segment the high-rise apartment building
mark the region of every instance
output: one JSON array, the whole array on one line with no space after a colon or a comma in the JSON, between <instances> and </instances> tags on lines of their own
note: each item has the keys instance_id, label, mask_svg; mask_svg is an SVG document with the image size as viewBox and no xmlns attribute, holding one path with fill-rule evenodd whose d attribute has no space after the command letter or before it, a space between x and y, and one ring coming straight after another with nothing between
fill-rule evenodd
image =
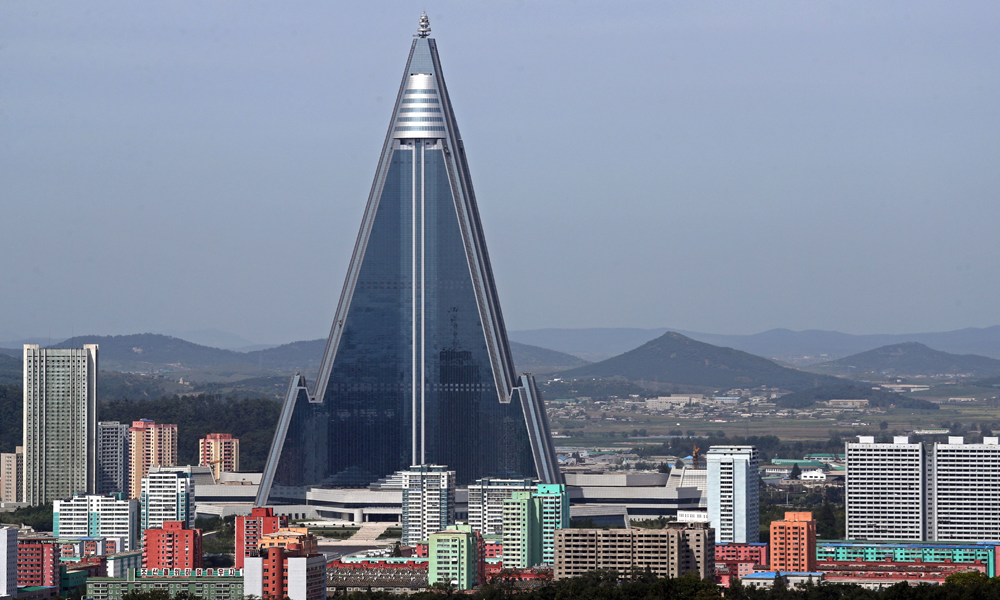
<instances>
[{"instance_id":1,"label":"high-rise apartment building","mask_svg":"<svg viewBox=\"0 0 1000 600\"><path fill-rule=\"evenodd\" d=\"M195 486L193 477L190 473L162 470L154 466L141 481L140 506L140 527L143 531L147 529L161 528L166 521L180 521L186 523L188 527L193 528L195 517Z\"/></svg>"},{"instance_id":2,"label":"high-rise apartment building","mask_svg":"<svg viewBox=\"0 0 1000 600\"><path fill-rule=\"evenodd\" d=\"M540 528L541 546L541 562L550 565L554 563L554 536L556 530L568 528L570 523L570 512L569 497L564 484L539 484L533 498L537 500L538 519Z\"/></svg>"},{"instance_id":3,"label":"high-rise apartment building","mask_svg":"<svg viewBox=\"0 0 1000 600\"><path fill-rule=\"evenodd\" d=\"M1000 540L1000 437L986 437L979 444L966 444L963 437L950 437L948 443L935 443L931 457L929 482L928 539L948 542L991 540Z\"/></svg>"},{"instance_id":4,"label":"high-rise apartment building","mask_svg":"<svg viewBox=\"0 0 1000 600\"><path fill-rule=\"evenodd\" d=\"M713 576L715 562L714 545L714 533L705 522L692 523L669 523L665 529L658 530L641 528L601 530L593 529L560 529L555 534L554 579L573 577L598 569L616 570L622 578L650 570L658 576L676 578L693 571L702 579Z\"/></svg>"},{"instance_id":5,"label":"high-rise apartment building","mask_svg":"<svg viewBox=\"0 0 1000 600\"><path fill-rule=\"evenodd\" d=\"M140 498L142 481L152 467L168 467L177 465L177 426L173 424L157 424L154 420L145 419L133 422L129 431L129 472L130 498Z\"/></svg>"},{"instance_id":6,"label":"high-rise apartment building","mask_svg":"<svg viewBox=\"0 0 1000 600\"><path fill-rule=\"evenodd\" d=\"M288 527L288 517L284 515L275 515L272 507L253 507L249 516L237 516L235 526L235 568L242 568L246 557L256 555L263 536Z\"/></svg>"},{"instance_id":7,"label":"high-rise apartment building","mask_svg":"<svg viewBox=\"0 0 1000 600\"><path fill-rule=\"evenodd\" d=\"M115 549L119 552L137 549L139 517L138 501L124 498L122 493L113 496L101 495L78 495L68 499L54 501L53 510L53 531L55 536L61 538L75 538L94 537L117 538L124 540L124 547Z\"/></svg>"},{"instance_id":8,"label":"high-rise apartment building","mask_svg":"<svg viewBox=\"0 0 1000 600\"><path fill-rule=\"evenodd\" d=\"M537 482L529 478L517 479L497 479L483 478L468 486L468 522L472 529L484 536L489 535L502 535L503 529L503 501L512 497L513 492L518 491L531 492L535 490Z\"/></svg>"},{"instance_id":9,"label":"high-rise apartment building","mask_svg":"<svg viewBox=\"0 0 1000 600\"><path fill-rule=\"evenodd\" d=\"M511 497L503 501L503 517L502 536L504 565L514 568L525 568L543 564L554 564L554 537L556 531L569 526L569 499L564 484L538 484L533 492L517 491L511 493Z\"/></svg>"},{"instance_id":10,"label":"high-rise apartment building","mask_svg":"<svg viewBox=\"0 0 1000 600\"><path fill-rule=\"evenodd\" d=\"M18 587L31 586L37 586L56 587L60 586L60 564L61 550L60 545L56 539L48 536L40 535L36 536L17 536L17 583Z\"/></svg>"},{"instance_id":11,"label":"high-rise apartment building","mask_svg":"<svg viewBox=\"0 0 1000 600\"><path fill-rule=\"evenodd\" d=\"M770 566L772 571L797 572L816 572L816 523L811 512L786 512L783 520L773 521L770 526Z\"/></svg>"},{"instance_id":12,"label":"high-rise apartment building","mask_svg":"<svg viewBox=\"0 0 1000 600\"><path fill-rule=\"evenodd\" d=\"M445 530L431 534L428 549L428 585L439 583L453 586L456 590L471 590L480 583L485 583L484 547L482 536L469 525L451 525Z\"/></svg>"},{"instance_id":13,"label":"high-rise apartment building","mask_svg":"<svg viewBox=\"0 0 1000 600\"><path fill-rule=\"evenodd\" d=\"M759 536L759 488L758 455L755 446L711 446L706 456L707 468L707 492L708 518L715 535L715 543L757 543Z\"/></svg>"},{"instance_id":14,"label":"high-rise apartment building","mask_svg":"<svg viewBox=\"0 0 1000 600\"><path fill-rule=\"evenodd\" d=\"M2 526L0 530L0 566L0 596L13 598L17 597L18 573L18 531L16 527Z\"/></svg>"},{"instance_id":15,"label":"high-rise apartment building","mask_svg":"<svg viewBox=\"0 0 1000 600\"><path fill-rule=\"evenodd\" d=\"M150 569L200 569L202 565L202 537L203 533L201 529L189 529L185 521L165 521L160 528L145 529L143 537L143 567Z\"/></svg>"},{"instance_id":16,"label":"high-rise apartment building","mask_svg":"<svg viewBox=\"0 0 1000 600\"><path fill-rule=\"evenodd\" d=\"M927 472L928 465L924 445L910 442L908 437L897 435L892 443L875 443L875 436L859 436L859 443L846 443L846 479L845 486L847 539L876 541L907 540L918 541L927 539L927 503L928 499Z\"/></svg>"},{"instance_id":17,"label":"high-rise apartment building","mask_svg":"<svg viewBox=\"0 0 1000 600\"><path fill-rule=\"evenodd\" d=\"M200 465L211 467L215 478L219 479L222 472L239 472L239 439L235 438L230 434L220 433L212 433L199 440L199 449Z\"/></svg>"},{"instance_id":18,"label":"high-rise apartment building","mask_svg":"<svg viewBox=\"0 0 1000 600\"><path fill-rule=\"evenodd\" d=\"M128 492L129 436L129 425L115 421L99 421L97 427L97 492L101 494L109 494L123 492Z\"/></svg>"},{"instance_id":19,"label":"high-rise apartment building","mask_svg":"<svg viewBox=\"0 0 1000 600\"><path fill-rule=\"evenodd\" d=\"M402 545L412 545L418 541L427 541L431 533L443 530L450 524L454 523L455 509L455 472L447 470L447 467L438 465L416 465L402 472Z\"/></svg>"},{"instance_id":20,"label":"high-rise apartment building","mask_svg":"<svg viewBox=\"0 0 1000 600\"><path fill-rule=\"evenodd\" d=\"M542 559L540 515L538 503L529 491L514 491L510 498L503 500L503 522L502 543L503 563L505 568L523 569L539 565Z\"/></svg>"},{"instance_id":21,"label":"high-rise apartment building","mask_svg":"<svg viewBox=\"0 0 1000 600\"><path fill-rule=\"evenodd\" d=\"M42 349L36 344L25 344L23 351L23 447L24 451L23 492L24 501L34 506L79 493L94 493L96 486L96 397L98 370L98 346L93 344L73 349Z\"/></svg>"},{"instance_id":22,"label":"high-rise apartment building","mask_svg":"<svg viewBox=\"0 0 1000 600\"><path fill-rule=\"evenodd\" d=\"M4 453L0 454L0 502L23 502L23 446L17 446L14 453Z\"/></svg>"},{"instance_id":23,"label":"high-rise apartment building","mask_svg":"<svg viewBox=\"0 0 1000 600\"><path fill-rule=\"evenodd\" d=\"M544 483L562 483L545 413L533 378L515 371L466 157L466 152L442 72L436 41L429 37L430 27L422 25L413 41L361 227L315 386L310 390L302 376L292 378L256 504L299 503L309 487L365 485L414 464L445 464L455 471L458 484L467 485L482 477L511 478L535 477Z\"/></svg>"}]
</instances>

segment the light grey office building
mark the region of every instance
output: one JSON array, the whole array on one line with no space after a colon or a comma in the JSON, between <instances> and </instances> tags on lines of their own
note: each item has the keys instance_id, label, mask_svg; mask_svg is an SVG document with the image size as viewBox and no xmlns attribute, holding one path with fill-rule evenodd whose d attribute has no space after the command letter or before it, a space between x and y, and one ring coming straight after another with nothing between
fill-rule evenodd
<instances>
[{"instance_id":1,"label":"light grey office building","mask_svg":"<svg viewBox=\"0 0 1000 600\"><path fill-rule=\"evenodd\" d=\"M71 349L42 349L36 344L25 344L23 351L23 444L24 451L23 500L33 506L72 496L77 493L94 493L96 486L96 396L98 369L98 346L93 344Z\"/></svg>"},{"instance_id":2,"label":"light grey office building","mask_svg":"<svg viewBox=\"0 0 1000 600\"><path fill-rule=\"evenodd\" d=\"M707 502L709 523L714 530L716 543L757 543L759 536L759 488L758 453L755 446L711 446L707 454Z\"/></svg>"}]
</instances>

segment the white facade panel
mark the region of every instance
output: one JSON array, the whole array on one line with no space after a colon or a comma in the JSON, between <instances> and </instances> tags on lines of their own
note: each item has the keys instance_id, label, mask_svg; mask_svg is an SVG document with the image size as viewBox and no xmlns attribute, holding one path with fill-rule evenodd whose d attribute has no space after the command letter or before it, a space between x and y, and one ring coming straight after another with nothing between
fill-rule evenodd
<instances>
[{"instance_id":1,"label":"white facade panel","mask_svg":"<svg viewBox=\"0 0 1000 600\"><path fill-rule=\"evenodd\" d=\"M708 520L715 531L716 543L757 543L759 536L759 488L758 455L755 446L712 446L707 453L707 496Z\"/></svg>"},{"instance_id":2,"label":"white facade panel","mask_svg":"<svg viewBox=\"0 0 1000 600\"><path fill-rule=\"evenodd\" d=\"M909 443L907 438L896 438L893 443L875 443L872 436L861 436L861 443L846 443L846 514L848 539L878 541L903 540L922 541L927 533L927 463L923 444Z\"/></svg>"}]
</instances>

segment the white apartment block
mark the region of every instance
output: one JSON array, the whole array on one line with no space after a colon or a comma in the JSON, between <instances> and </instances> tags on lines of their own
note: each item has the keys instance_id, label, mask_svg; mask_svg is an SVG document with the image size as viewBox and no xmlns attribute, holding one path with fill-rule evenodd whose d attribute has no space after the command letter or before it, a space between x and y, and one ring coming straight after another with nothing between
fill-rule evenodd
<instances>
[{"instance_id":1,"label":"white apartment block","mask_svg":"<svg viewBox=\"0 0 1000 600\"><path fill-rule=\"evenodd\" d=\"M186 521L188 528L193 528L195 519L195 484L191 473L161 470L157 467L152 467L147 475L141 479L140 508L140 526L142 530L161 528L165 521Z\"/></svg>"},{"instance_id":2,"label":"white apartment block","mask_svg":"<svg viewBox=\"0 0 1000 600\"><path fill-rule=\"evenodd\" d=\"M402 545L412 545L418 541L428 541L431 533L440 532L455 521L455 471L447 471L447 467L438 465L416 465L402 472Z\"/></svg>"},{"instance_id":3,"label":"white apartment block","mask_svg":"<svg viewBox=\"0 0 1000 600\"><path fill-rule=\"evenodd\" d=\"M707 468L707 498L708 518L715 535L715 543L757 543L759 535L759 487L758 454L755 446L711 446L706 456Z\"/></svg>"},{"instance_id":4,"label":"white apartment block","mask_svg":"<svg viewBox=\"0 0 1000 600\"><path fill-rule=\"evenodd\" d=\"M535 492L537 482L530 479L497 479L483 478L468 486L468 521L473 530L478 532L482 535L502 535L503 531L504 507L503 501L512 497L514 491Z\"/></svg>"},{"instance_id":5,"label":"white apartment block","mask_svg":"<svg viewBox=\"0 0 1000 600\"><path fill-rule=\"evenodd\" d=\"M0 454L0 502L23 502L23 446L17 446L14 453L4 453Z\"/></svg>"},{"instance_id":6,"label":"white apartment block","mask_svg":"<svg viewBox=\"0 0 1000 600\"><path fill-rule=\"evenodd\" d=\"M846 443L846 522L848 539L877 541L904 540L920 541L927 539L927 473L928 463L923 444L909 442L909 437L897 436L892 443L875 443L874 436L859 436L858 443Z\"/></svg>"},{"instance_id":7,"label":"white apartment block","mask_svg":"<svg viewBox=\"0 0 1000 600\"><path fill-rule=\"evenodd\" d=\"M953 542L966 541L1000 540L1000 437L984 437L982 443L967 445L962 437L949 437L948 443L935 443L931 459L929 496L931 500L928 512L929 540Z\"/></svg>"},{"instance_id":8,"label":"white apartment block","mask_svg":"<svg viewBox=\"0 0 1000 600\"><path fill-rule=\"evenodd\" d=\"M53 525L55 538L70 538L93 537L118 538L124 540L123 546L116 551L128 551L137 549L139 511L137 500L100 495L77 495L72 498L53 501Z\"/></svg>"},{"instance_id":9,"label":"white apartment block","mask_svg":"<svg viewBox=\"0 0 1000 600\"><path fill-rule=\"evenodd\" d=\"M129 430L129 424L115 421L102 421L97 424L97 492L101 494L108 494L128 491Z\"/></svg>"},{"instance_id":10,"label":"white apartment block","mask_svg":"<svg viewBox=\"0 0 1000 600\"><path fill-rule=\"evenodd\" d=\"M94 493L96 486L96 395L98 371L98 346L94 344L72 349L42 349L36 344L25 344L23 350L23 445L24 450L23 493L24 501L34 506L81 493Z\"/></svg>"},{"instance_id":11,"label":"white apartment block","mask_svg":"<svg viewBox=\"0 0 1000 600\"><path fill-rule=\"evenodd\" d=\"M18 553L17 548L18 528L5 526L0 528L0 550L3 554L0 558L0 592L0 596L12 598L16 598L18 594L17 585L17 563Z\"/></svg>"}]
</instances>

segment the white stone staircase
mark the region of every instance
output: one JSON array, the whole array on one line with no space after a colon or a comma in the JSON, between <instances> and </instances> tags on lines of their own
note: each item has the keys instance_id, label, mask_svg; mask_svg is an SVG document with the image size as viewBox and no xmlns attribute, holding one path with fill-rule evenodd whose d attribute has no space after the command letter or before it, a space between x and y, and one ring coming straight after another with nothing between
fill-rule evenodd
<instances>
[{"instance_id":1,"label":"white stone staircase","mask_svg":"<svg viewBox=\"0 0 1000 600\"><path fill-rule=\"evenodd\" d=\"M354 543L371 543L376 541L378 537L382 535L389 527L394 525L394 523L384 522L376 522L372 523L362 523L360 529L346 541Z\"/></svg>"}]
</instances>

